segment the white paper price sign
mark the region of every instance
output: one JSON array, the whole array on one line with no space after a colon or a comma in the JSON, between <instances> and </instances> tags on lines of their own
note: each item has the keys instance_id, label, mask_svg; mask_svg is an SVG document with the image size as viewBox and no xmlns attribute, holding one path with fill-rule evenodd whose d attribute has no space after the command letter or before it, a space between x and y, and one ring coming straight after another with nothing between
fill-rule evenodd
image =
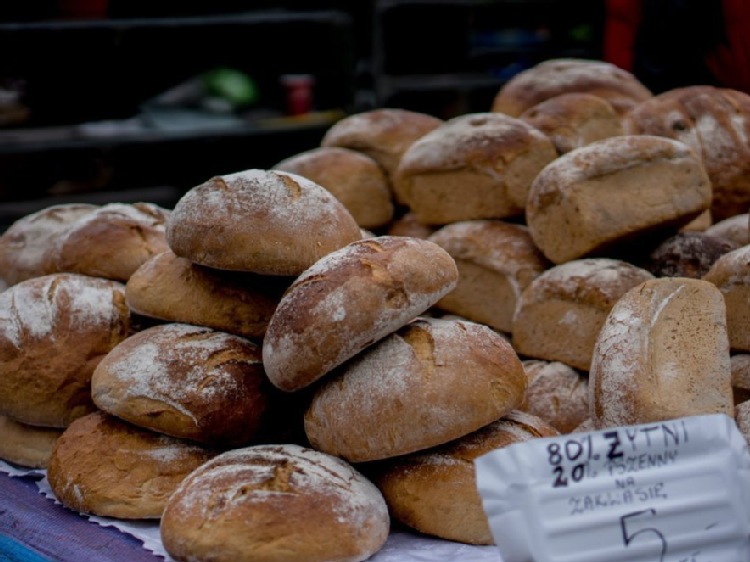
<instances>
[{"instance_id":1,"label":"white paper price sign","mask_svg":"<svg viewBox=\"0 0 750 562\"><path fill-rule=\"evenodd\" d=\"M745 441L731 417L717 414L538 439L494 451L475 460L478 488L497 546L505 562L750 562L750 455Z\"/></svg>"}]
</instances>

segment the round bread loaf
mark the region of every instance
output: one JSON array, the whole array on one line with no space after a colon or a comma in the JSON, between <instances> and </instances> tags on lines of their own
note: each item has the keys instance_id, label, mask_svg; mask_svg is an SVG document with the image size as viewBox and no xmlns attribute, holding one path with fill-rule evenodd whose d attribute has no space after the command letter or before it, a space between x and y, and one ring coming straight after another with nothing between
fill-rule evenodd
<instances>
[{"instance_id":1,"label":"round bread loaf","mask_svg":"<svg viewBox=\"0 0 750 562\"><path fill-rule=\"evenodd\" d=\"M726 311L721 292L709 282L690 278L658 278L634 287L615 304L602 328L594 350L589 383L592 418L597 428L646 423L695 415L722 413L733 417L734 411Z\"/></svg>"},{"instance_id":2,"label":"round bread loaf","mask_svg":"<svg viewBox=\"0 0 750 562\"><path fill-rule=\"evenodd\" d=\"M361 238L360 228L350 213L330 192L306 178L285 172L252 169L229 175L215 177L189 190L177 203L167 224L166 236L169 246L174 253L195 263L215 268L251 272L265 275L296 276L323 256Z\"/></svg>"},{"instance_id":3,"label":"round bread loaf","mask_svg":"<svg viewBox=\"0 0 750 562\"><path fill-rule=\"evenodd\" d=\"M439 118L420 112L397 108L379 108L356 113L343 118L329 128L320 142L323 147L345 147L363 153L377 162L385 171L389 179L393 177L403 154L413 142L443 123Z\"/></svg>"},{"instance_id":4,"label":"round bread loaf","mask_svg":"<svg viewBox=\"0 0 750 562\"><path fill-rule=\"evenodd\" d=\"M428 239L446 250L455 260L459 275L456 287L437 302L436 307L469 320L485 324L497 330L507 333L511 332L513 315L522 291L550 265L533 243L526 227L494 220L459 221L441 228Z\"/></svg>"},{"instance_id":5,"label":"round bread loaf","mask_svg":"<svg viewBox=\"0 0 750 562\"><path fill-rule=\"evenodd\" d=\"M372 470L372 479L382 492L394 520L420 532L458 542L483 545L495 544L477 487L474 461L481 456L510 445L542 437L554 437L559 433L539 418L520 411L512 411L499 420L461 438L435 448L378 463Z\"/></svg>"},{"instance_id":6,"label":"round bread loaf","mask_svg":"<svg viewBox=\"0 0 750 562\"><path fill-rule=\"evenodd\" d=\"M711 209L714 220L721 220L737 214L746 213L750 204L750 146L747 140L750 135L750 95L736 90L700 85L672 89L639 104L624 119L625 130L630 134L657 135L676 139L690 146L701 159L711 181L713 192Z\"/></svg>"},{"instance_id":7,"label":"round bread loaf","mask_svg":"<svg viewBox=\"0 0 750 562\"><path fill-rule=\"evenodd\" d=\"M702 278L719 288L726 304L726 321L731 349L735 351L750 351L750 246L744 246L725 254L716 260L709 271Z\"/></svg>"},{"instance_id":8,"label":"round bread loaf","mask_svg":"<svg viewBox=\"0 0 750 562\"><path fill-rule=\"evenodd\" d=\"M711 235L718 236L730 240L738 247L750 244L750 216L747 212L718 221L706 228L705 233Z\"/></svg>"},{"instance_id":9,"label":"round bread loaf","mask_svg":"<svg viewBox=\"0 0 750 562\"><path fill-rule=\"evenodd\" d=\"M523 360L523 366L529 380L524 403L520 409L540 418L561 433L565 434L573 431L589 417L589 401L588 378L569 366L557 361Z\"/></svg>"},{"instance_id":10,"label":"round bread loaf","mask_svg":"<svg viewBox=\"0 0 750 562\"><path fill-rule=\"evenodd\" d=\"M750 400L750 354L744 353L732 355L730 360L731 368L731 375L734 401L735 405Z\"/></svg>"},{"instance_id":11,"label":"round bread loaf","mask_svg":"<svg viewBox=\"0 0 750 562\"><path fill-rule=\"evenodd\" d=\"M621 117L606 99L592 94L576 92L571 92L550 98L528 109L521 114L520 118L544 133L552 140L559 154L567 153L576 148L607 138L624 134Z\"/></svg>"},{"instance_id":12,"label":"round bread loaf","mask_svg":"<svg viewBox=\"0 0 750 562\"><path fill-rule=\"evenodd\" d=\"M584 371L589 371L594 347L598 335L610 311L619 298L636 285L653 278L650 272L623 261L605 258L587 258L573 261L550 268L532 281L520 296L512 322L512 345L521 356L560 362Z\"/></svg>"},{"instance_id":13,"label":"round bread loaf","mask_svg":"<svg viewBox=\"0 0 750 562\"><path fill-rule=\"evenodd\" d=\"M34 468L46 468L54 446L63 431L62 429L37 427L24 424L6 416L0 416L0 459L25 467Z\"/></svg>"},{"instance_id":14,"label":"round bread loaf","mask_svg":"<svg viewBox=\"0 0 750 562\"><path fill-rule=\"evenodd\" d=\"M404 154L393 181L394 189L398 199L404 202L421 223L437 225L472 219L503 218L521 215L524 210L530 185L541 169L557 157L557 151L547 136L522 120L498 113L472 113L451 119L413 143Z\"/></svg>"},{"instance_id":15,"label":"round bread loaf","mask_svg":"<svg viewBox=\"0 0 750 562\"><path fill-rule=\"evenodd\" d=\"M735 420L738 428L750 447L750 400L740 403L736 407Z\"/></svg>"},{"instance_id":16,"label":"round bread loaf","mask_svg":"<svg viewBox=\"0 0 750 562\"><path fill-rule=\"evenodd\" d=\"M152 203L137 203L131 204L111 203L84 214L55 236L54 243L48 248L45 258L52 272L69 272L125 282L136 269L153 256L168 249L165 234L165 222L170 212Z\"/></svg>"},{"instance_id":17,"label":"round bread loaf","mask_svg":"<svg viewBox=\"0 0 750 562\"><path fill-rule=\"evenodd\" d=\"M486 326L468 322L424 318L415 320L358 355L318 388L305 415L305 432L313 448L356 462L384 459L436 446L469 433L498 419L521 404L528 381L519 358L505 339Z\"/></svg>"},{"instance_id":18,"label":"round bread loaf","mask_svg":"<svg viewBox=\"0 0 750 562\"><path fill-rule=\"evenodd\" d=\"M652 97L652 93L631 73L605 61L570 58L559 58L544 61L515 75L500 88L492 103L492 111L518 116L531 107L558 95L574 92L588 93L606 99L619 114L625 114L639 103Z\"/></svg>"},{"instance_id":19,"label":"round bread loaf","mask_svg":"<svg viewBox=\"0 0 750 562\"><path fill-rule=\"evenodd\" d=\"M103 410L135 425L177 437L190 439L213 446L238 446L250 443L257 435L271 401L272 388L263 372L260 347L246 339L207 328L181 324L167 324L147 329L132 336L119 344L98 364L91 381L91 390L94 403Z\"/></svg>"},{"instance_id":20,"label":"round bread loaf","mask_svg":"<svg viewBox=\"0 0 750 562\"><path fill-rule=\"evenodd\" d=\"M620 136L601 140L561 156L544 168L532 184L526 210L526 218L532 239L549 260L557 264L583 257L618 251L627 246L633 248L635 241L655 232L672 234L707 208L711 198L711 185L700 161L687 145L667 138L650 136Z\"/></svg>"},{"instance_id":21,"label":"round bread loaf","mask_svg":"<svg viewBox=\"0 0 750 562\"><path fill-rule=\"evenodd\" d=\"M387 230L387 235L396 236L402 236L426 239L437 229L434 226L426 225L420 222L413 213L408 212L403 215L395 219L390 225Z\"/></svg>"},{"instance_id":22,"label":"round bread loaf","mask_svg":"<svg viewBox=\"0 0 750 562\"><path fill-rule=\"evenodd\" d=\"M53 273L52 265L47 263L46 255L56 238L70 224L96 209L97 205L80 203L53 205L18 219L0 236L0 279L9 286L31 278Z\"/></svg>"},{"instance_id":23,"label":"round bread loaf","mask_svg":"<svg viewBox=\"0 0 750 562\"><path fill-rule=\"evenodd\" d=\"M0 293L0 412L26 424L53 427L65 427L73 420L94 410L90 389L91 376L100 360L129 335L130 315L125 301L124 286L119 282L74 274L61 273L28 279Z\"/></svg>"},{"instance_id":24,"label":"round bread loaf","mask_svg":"<svg viewBox=\"0 0 750 562\"><path fill-rule=\"evenodd\" d=\"M316 148L287 158L276 164L274 169L296 174L307 178L328 190L343 204L362 228L369 229L382 227L391 221L394 211L389 180L380 165L366 154L342 147L329 146Z\"/></svg>"},{"instance_id":25,"label":"round bread loaf","mask_svg":"<svg viewBox=\"0 0 750 562\"><path fill-rule=\"evenodd\" d=\"M455 286L458 276L454 260L441 248L432 242L415 238L381 236L353 243L323 258L299 276L282 298L270 321L263 342L263 361L268 377L275 386L284 391L294 391L309 385L374 342L395 331L428 309Z\"/></svg>"},{"instance_id":26,"label":"round bread loaf","mask_svg":"<svg viewBox=\"0 0 750 562\"><path fill-rule=\"evenodd\" d=\"M57 440L48 464L48 479L55 496L66 507L83 513L127 519L160 519L167 500L186 476L216 455L217 452L133 426L102 412L95 412L74 421Z\"/></svg>"},{"instance_id":27,"label":"round bread loaf","mask_svg":"<svg viewBox=\"0 0 750 562\"><path fill-rule=\"evenodd\" d=\"M725 254L737 248L735 244L727 239L703 232L680 232L664 241L655 248L643 262L642 267L657 277L687 277L699 279L705 275L716 260Z\"/></svg>"},{"instance_id":28,"label":"round bread loaf","mask_svg":"<svg viewBox=\"0 0 750 562\"><path fill-rule=\"evenodd\" d=\"M161 523L161 536L167 552L178 561L236 562L246 560L256 562L358 562L367 559L380 549L388 537L390 521L386 504L379 490L355 469L340 459L304 447L288 445L261 445L230 451L216 457L186 478L168 502Z\"/></svg>"},{"instance_id":29,"label":"round bread loaf","mask_svg":"<svg viewBox=\"0 0 750 562\"><path fill-rule=\"evenodd\" d=\"M268 277L218 270L198 265L168 250L153 257L136 270L127 282L125 292L128 305L132 311L138 314L170 322L186 323L203 326L249 338L262 338L272 315L284 291L292 281L285 278Z\"/></svg>"}]
</instances>

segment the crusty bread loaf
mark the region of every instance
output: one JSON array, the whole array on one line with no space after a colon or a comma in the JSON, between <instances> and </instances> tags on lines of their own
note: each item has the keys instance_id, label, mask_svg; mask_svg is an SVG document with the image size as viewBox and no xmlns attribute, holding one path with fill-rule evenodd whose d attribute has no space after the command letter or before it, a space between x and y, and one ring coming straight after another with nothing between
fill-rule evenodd
<instances>
[{"instance_id":1,"label":"crusty bread loaf","mask_svg":"<svg viewBox=\"0 0 750 562\"><path fill-rule=\"evenodd\" d=\"M698 157L686 144L662 137L648 136L620 136L601 140L561 156L544 168L532 184L526 210L526 217L532 238L548 259L557 264L579 258L620 250L625 246L638 246L633 241L659 230L667 237L709 207L711 196L711 185ZM606 257L616 257L610 252Z\"/></svg>"},{"instance_id":2,"label":"crusty bread loaf","mask_svg":"<svg viewBox=\"0 0 750 562\"><path fill-rule=\"evenodd\" d=\"M584 371L589 371L594 347L598 335L612 307L628 290L653 277L649 272L624 261L605 258L588 258L571 261L551 268L534 279L522 293L516 308L512 324L512 345L521 356L560 362Z\"/></svg>"},{"instance_id":3,"label":"crusty bread loaf","mask_svg":"<svg viewBox=\"0 0 750 562\"><path fill-rule=\"evenodd\" d=\"M735 420L738 428L750 447L750 399L736 405Z\"/></svg>"},{"instance_id":4,"label":"crusty bread loaf","mask_svg":"<svg viewBox=\"0 0 750 562\"><path fill-rule=\"evenodd\" d=\"M385 171L390 181L393 176L403 154L413 142L442 124L443 120L425 113L399 108L378 108L353 114L341 119L329 128L320 143L325 147L343 147L362 152L377 162Z\"/></svg>"},{"instance_id":5,"label":"crusty bread loaf","mask_svg":"<svg viewBox=\"0 0 750 562\"><path fill-rule=\"evenodd\" d=\"M58 428L48 428L31 426L17 421L12 418L0 415L0 459L11 462L20 466L32 468L46 468L55 443L64 430Z\"/></svg>"},{"instance_id":6,"label":"crusty bread loaf","mask_svg":"<svg viewBox=\"0 0 750 562\"><path fill-rule=\"evenodd\" d=\"M646 423L686 416L719 413L734 416L729 348L725 304L720 291L708 281L686 278L658 278L634 287L617 302L607 318L596 344L590 374L590 399L592 418L597 428Z\"/></svg>"},{"instance_id":7,"label":"crusty bread loaf","mask_svg":"<svg viewBox=\"0 0 750 562\"><path fill-rule=\"evenodd\" d=\"M413 213L408 212L393 220L386 232L387 235L396 236L403 236L427 239L436 229L436 227L421 223Z\"/></svg>"},{"instance_id":8,"label":"crusty bread loaf","mask_svg":"<svg viewBox=\"0 0 750 562\"><path fill-rule=\"evenodd\" d=\"M649 253L641 265L655 276L660 277L688 277L700 279L708 272L713 263L723 255L738 247L730 240L703 232L680 232L665 240Z\"/></svg>"},{"instance_id":9,"label":"crusty bread loaf","mask_svg":"<svg viewBox=\"0 0 750 562\"><path fill-rule=\"evenodd\" d=\"M319 387L305 416L305 432L313 448L357 462L388 458L436 446L467 434L502 417L521 403L528 382L521 362L507 341L489 328L476 323L423 318L416 320L362 352Z\"/></svg>"},{"instance_id":10,"label":"crusty bread loaf","mask_svg":"<svg viewBox=\"0 0 750 562\"><path fill-rule=\"evenodd\" d=\"M237 273L200 266L168 250L153 257L136 270L127 282L125 292L128 305L134 313L166 321L185 323L208 327L249 338L262 338L272 315L285 289L291 284L291 279Z\"/></svg>"},{"instance_id":11,"label":"crusty bread loaf","mask_svg":"<svg viewBox=\"0 0 750 562\"><path fill-rule=\"evenodd\" d=\"M52 427L64 427L77 418L94 410L90 392L90 380L95 367L104 356L129 335L130 315L125 301L124 286L119 282L74 274L61 273L32 278L17 284L0 294L0 414L7 415L27 424Z\"/></svg>"},{"instance_id":12,"label":"crusty bread loaf","mask_svg":"<svg viewBox=\"0 0 750 562\"><path fill-rule=\"evenodd\" d=\"M398 199L404 202L423 224L439 225L464 220L513 217L523 214L530 185L540 170L558 156L555 147L547 136L522 120L498 113L473 113L456 117L446 122L412 144L403 156L393 181L394 189Z\"/></svg>"},{"instance_id":13,"label":"crusty bread loaf","mask_svg":"<svg viewBox=\"0 0 750 562\"><path fill-rule=\"evenodd\" d=\"M68 508L84 513L128 519L160 519L167 500L183 479L195 469L215 456L217 452L170 437L138 428L102 412L95 412L74 421L58 439L50 457L47 474L51 488L59 501Z\"/></svg>"},{"instance_id":14,"label":"crusty bread loaf","mask_svg":"<svg viewBox=\"0 0 750 562\"><path fill-rule=\"evenodd\" d=\"M730 365L731 363L731 376L734 400L735 405L750 400L750 354L746 353L739 353L731 356Z\"/></svg>"},{"instance_id":15,"label":"crusty bread loaf","mask_svg":"<svg viewBox=\"0 0 750 562\"><path fill-rule=\"evenodd\" d=\"M731 349L735 351L750 351L750 246L744 246L725 254L716 260L709 271L703 276L704 280L710 282L720 290L726 303L726 321Z\"/></svg>"},{"instance_id":16,"label":"crusty bread loaf","mask_svg":"<svg viewBox=\"0 0 750 562\"><path fill-rule=\"evenodd\" d=\"M474 462L478 457L504 447L542 437L554 437L559 433L539 418L520 411L512 411L502 418L470 434L441 446L381 462L367 472L382 492L394 519L420 532L458 542L484 545L495 544L477 487Z\"/></svg>"},{"instance_id":17,"label":"crusty bread loaf","mask_svg":"<svg viewBox=\"0 0 750 562\"><path fill-rule=\"evenodd\" d=\"M523 367L529 379L524 403L521 409L543 420L561 433L569 433L573 431L589 417L589 401L588 378L571 367L557 361L523 360Z\"/></svg>"},{"instance_id":18,"label":"crusty bread loaf","mask_svg":"<svg viewBox=\"0 0 750 562\"><path fill-rule=\"evenodd\" d=\"M381 493L368 479L342 460L310 449L292 445L266 445L233 450L218 456L201 467L184 480L167 504L161 524L161 536L167 552L178 561L210 560L214 562L235 562L243 560L258 562L358 562L367 559L380 549L388 537L390 522L387 507Z\"/></svg>"},{"instance_id":19,"label":"crusty bread loaf","mask_svg":"<svg viewBox=\"0 0 750 562\"><path fill-rule=\"evenodd\" d=\"M606 99L592 94L577 92L571 92L549 98L521 113L520 118L544 133L552 140L559 154L562 154L595 141L614 136L622 135L624 131L621 117Z\"/></svg>"},{"instance_id":20,"label":"crusty bread loaf","mask_svg":"<svg viewBox=\"0 0 750 562\"><path fill-rule=\"evenodd\" d=\"M51 265L47 263L46 254L58 235L71 223L96 209L97 205L80 203L78 204L63 204L50 206L20 218L12 224L8 228L0 237L0 280L7 285L12 285L27 279L53 273Z\"/></svg>"},{"instance_id":21,"label":"crusty bread loaf","mask_svg":"<svg viewBox=\"0 0 750 562\"><path fill-rule=\"evenodd\" d=\"M55 236L54 242L47 250L45 257L51 272L71 272L125 282L138 267L153 256L168 249L165 234L165 222L170 212L152 203L110 203L83 215Z\"/></svg>"},{"instance_id":22,"label":"crusty bread loaf","mask_svg":"<svg viewBox=\"0 0 750 562\"><path fill-rule=\"evenodd\" d=\"M332 146L315 148L289 157L274 165L274 169L289 172L308 178L331 192L347 209L362 228L371 229L382 227L391 221L394 211L389 180L382 168L375 160L363 153L346 148Z\"/></svg>"},{"instance_id":23,"label":"crusty bread loaf","mask_svg":"<svg viewBox=\"0 0 750 562\"><path fill-rule=\"evenodd\" d=\"M455 260L459 275L457 286L437 302L435 307L470 320L485 324L497 330L507 333L511 332L513 315L522 291L550 265L534 244L525 226L506 223L498 220L476 220L453 223L440 228L428 239L446 250Z\"/></svg>"},{"instance_id":24,"label":"crusty bread loaf","mask_svg":"<svg viewBox=\"0 0 750 562\"><path fill-rule=\"evenodd\" d=\"M722 237L735 243L738 247L750 244L750 216L747 212L718 221L706 228L705 233L708 234Z\"/></svg>"},{"instance_id":25,"label":"crusty bread loaf","mask_svg":"<svg viewBox=\"0 0 750 562\"><path fill-rule=\"evenodd\" d=\"M747 93L729 89L703 85L696 85L672 89L639 104L626 116L624 123L626 132L632 134L657 135L676 139L690 146L701 159L711 181L713 192L711 209L714 220L719 221L737 214L746 213L750 204L750 146L747 140L750 136L750 97Z\"/></svg>"},{"instance_id":26,"label":"crusty bread loaf","mask_svg":"<svg viewBox=\"0 0 750 562\"><path fill-rule=\"evenodd\" d=\"M215 177L189 190L177 203L167 223L166 236L170 249L177 255L199 264L213 268L251 272L265 275L296 276L323 256L361 238L360 228L350 213L332 194L319 185L303 177L284 172L251 169L233 174Z\"/></svg>"},{"instance_id":27,"label":"crusty bread loaf","mask_svg":"<svg viewBox=\"0 0 750 562\"><path fill-rule=\"evenodd\" d=\"M565 93L582 92L598 96L607 100L619 114L625 114L640 102L651 98L652 94L633 74L605 61L571 58L559 58L544 61L515 75L500 88L492 103L492 110L514 116L518 116L531 107L545 100Z\"/></svg>"},{"instance_id":28,"label":"crusty bread loaf","mask_svg":"<svg viewBox=\"0 0 750 562\"><path fill-rule=\"evenodd\" d=\"M283 391L294 391L309 385L374 342L393 332L429 308L455 286L458 275L454 260L441 248L432 242L415 238L381 236L353 243L324 257L298 277L282 298L270 321L263 342L263 364L272 383Z\"/></svg>"},{"instance_id":29,"label":"crusty bread loaf","mask_svg":"<svg viewBox=\"0 0 750 562\"><path fill-rule=\"evenodd\" d=\"M245 445L256 439L271 401L272 388L262 368L260 347L246 339L207 328L181 324L167 324L147 329L128 338L117 346L98 364L91 381L91 391L94 403L103 410L135 425L177 437L190 439L215 447L238 446Z\"/></svg>"}]
</instances>

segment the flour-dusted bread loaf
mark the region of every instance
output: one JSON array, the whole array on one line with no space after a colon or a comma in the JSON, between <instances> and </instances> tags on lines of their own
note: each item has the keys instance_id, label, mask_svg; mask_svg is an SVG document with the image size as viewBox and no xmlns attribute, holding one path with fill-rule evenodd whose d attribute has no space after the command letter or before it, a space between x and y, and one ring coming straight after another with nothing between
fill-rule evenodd
<instances>
[{"instance_id":1,"label":"flour-dusted bread loaf","mask_svg":"<svg viewBox=\"0 0 750 562\"><path fill-rule=\"evenodd\" d=\"M353 243L323 258L299 276L282 298L269 323L262 349L264 366L271 382L281 390L294 391L308 386L376 341L395 331L428 309L456 285L458 274L453 258L439 246L426 240L414 238L382 236Z\"/></svg>"},{"instance_id":2,"label":"flour-dusted bread loaf","mask_svg":"<svg viewBox=\"0 0 750 562\"><path fill-rule=\"evenodd\" d=\"M557 151L547 136L522 120L498 113L471 113L451 119L418 140L405 152L393 181L395 192L421 223L439 225L464 220L513 217L523 214L530 185L541 169L557 157Z\"/></svg>"},{"instance_id":3,"label":"flour-dusted bread loaf","mask_svg":"<svg viewBox=\"0 0 750 562\"><path fill-rule=\"evenodd\" d=\"M387 229L386 234L393 236L403 236L427 239L435 231L437 227L421 223L414 214L415 213L407 212L402 215L394 219Z\"/></svg>"},{"instance_id":4,"label":"flour-dusted bread loaf","mask_svg":"<svg viewBox=\"0 0 750 562\"><path fill-rule=\"evenodd\" d=\"M76 273L125 282L136 269L153 256L168 249L165 234L165 223L170 212L152 203L110 203L83 215L55 236L54 242L45 255L51 271Z\"/></svg>"},{"instance_id":5,"label":"flour-dusted bread loaf","mask_svg":"<svg viewBox=\"0 0 750 562\"><path fill-rule=\"evenodd\" d=\"M734 416L729 348L725 305L721 292L709 282L690 278L658 278L634 287L617 302L608 316L597 341L590 372L590 404L593 422L598 428L651 422L695 415L721 413Z\"/></svg>"},{"instance_id":6,"label":"flour-dusted bread loaf","mask_svg":"<svg viewBox=\"0 0 750 562\"><path fill-rule=\"evenodd\" d=\"M168 502L161 523L161 537L167 552L179 562L211 561L216 562L359 562L372 556L383 546L389 534L390 520L386 503L377 488L357 470L343 460L300 446L286 445L261 445L228 451L202 466L185 479Z\"/></svg>"},{"instance_id":7,"label":"flour-dusted bread loaf","mask_svg":"<svg viewBox=\"0 0 750 562\"><path fill-rule=\"evenodd\" d=\"M384 459L436 446L469 433L500 418L521 403L528 382L520 360L507 341L488 327L471 322L423 318L416 320L359 354L317 389L305 418L306 435L314 448L356 462Z\"/></svg>"},{"instance_id":8,"label":"flour-dusted bread loaf","mask_svg":"<svg viewBox=\"0 0 750 562\"><path fill-rule=\"evenodd\" d=\"M458 542L483 545L495 544L477 487L474 461L481 456L510 445L529 441L536 438L557 436L558 432L541 419L520 411L512 411L499 420L463 437L434 448L377 463L369 474L383 494L394 520L423 533Z\"/></svg>"},{"instance_id":9,"label":"flour-dusted bread loaf","mask_svg":"<svg viewBox=\"0 0 750 562\"><path fill-rule=\"evenodd\" d=\"M712 224L705 229L705 233L708 234L722 237L735 243L738 247L750 244L750 215L743 213L716 222Z\"/></svg>"},{"instance_id":10,"label":"flour-dusted bread loaf","mask_svg":"<svg viewBox=\"0 0 750 562\"><path fill-rule=\"evenodd\" d=\"M735 243L725 238L703 232L680 232L665 240L649 253L640 265L657 277L688 277L700 279L707 273L715 261L725 254L737 248Z\"/></svg>"},{"instance_id":11,"label":"flour-dusted bread loaf","mask_svg":"<svg viewBox=\"0 0 750 562\"><path fill-rule=\"evenodd\" d=\"M552 140L557 150L561 154L602 139L624 134L621 116L606 99L592 94L576 92L571 92L552 97L528 109L521 114L520 118L544 133Z\"/></svg>"},{"instance_id":12,"label":"flour-dusted bread loaf","mask_svg":"<svg viewBox=\"0 0 750 562\"><path fill-rule=\"evenodd\" d=\"M130 333L130 315L125 300L124 286L119 282L74 274L59 273L30 279L17 284L0 294L0 414L9 416L27 424L52 427L65 427L76 418L95 410L90 391L91 376L98 362Z\"/></svg>"},{"instance_id":13,"label":"flour-dusted bread loaf","mask_svg":"<svg viewBox=\"0 0 750 562\"><path fill-rule=\"evenodd\" d=\"M0 415L0 459L25 467L34 468L46 468L53 449L56 442L62 433L64 429L31 426L17 421L12 418Z\"/></svg>"},{"instance_id":14,"label":"flour-dusted bread loaf","mask_svg":"<svg viewBox=\"0 0 750 562\"><path fill-rule=\"evenodd\" d=\"M503 332L511 333L514 311L524 289L550 265L534 244L525 226L507 223L497 220L476 220L453 223L440 228L428 239L446 250L455 259L459 274L458 282L455 288L436 303L437 308L486 325Z\"/></svg>"},{"instance_id":15,"label":"flour-dusted bread loaf","mask_svg":"<svg viewBox=\"0 0 750 562\"><path fill-rule=\"evenodd\" d=\"M713 192L711 209L714 220L721 220L740 213L746 213L750 204L750 146L747 140L750 135L750 95L736 90L703 85L697 85L672 89L637 105L624 119L625 130L630 134L657 135L676 139L690 146L701 159L711 181Z\"/></svg>"},{"instance_id":16,"label":"flour-dusted bread loaf","mask_svg":"<svg viewBox=\"0 0 750 562\"><path fill-rule=\"evenodd\" d=\"M0 281L9 286L24 280L55 272L47 260L46 254L62 231L71 223L95 210L98 206L91 204L78 203L76 204L63 204L50 206L20 218L12 224L8 228L0 237Z\"/></svg>"},{"instance_id":17,"label":"flour-dusted bread loaf","mask_svg":"<svg viewBox=\"0 0 750 562\"><path fill-rule=\"evenodd\" d=\"M166 236L170 249L177 255L198 264L214 268L249 272L273 276L296 276L323 256L361 238L360 228L348 210L329 191L305 177L280 171L250 169L238 173L214 177L188 191L177 203L167 223Z\"/></svg>"},{"instance_id":18,"label":"flour-dusted bread loaf","mask_svg":"<svg viewBox=\"0 0 750 562\"><path fill-rule=\"evenodd\" d=\"M245 337L257 339L262 337L285 288L291 283L291 279L237 273L200 266L168 250L153 257L136 270L126 283L126 298L130 310L140 315L169 322L185 323L208 327Z\"/></svg>"},{"instance_id":19,"label":"flour-dusted bread loaf","mask_svg":"<svg viewBox=\"0 0 750 562\"><path fill-rule=\"evenodd\" d=\"M561 362L584 371L589 370L596 339L612 307L630 289L654 277L647 271L624 261L605 258L586 258L572 261L552 267L534 279L522 293L515 311L512 324L512 344L519 354L527 357Z\"/></svg>"},{"instance_id":20,"label":"flour-dusted bread loaf","mask_svg":"<svg viewBox=\"0 0 750 562\"><path fill-rule=\"evenodd\" d=\"M579 258L638 247L634 241L659 234L666 238L708 208L711 198L711 185L699 159L686 144L671 139L646 135L611 137L580 148L560 157L545 167L532 184L526 210L526 218L533 240L549 260L557 264Z\"/></svg>"},{"instance_id":21,"label":"flour-dusted bread loaf","mask_svg":"<svg viewBox=\"0 0 750 562\"><path fill-rule=\"evenodd\" d=\"M50 457L47 474L51 488L59 501L68 508L84 513L126 519L160 519L167 500L186 476L216 455L216 451L160 434L136 427L102 412L95 412L76 420L64 431L57 441Z\"/></svg>"},{"instance_id":22,"label":"flour-dusted bread loaf","mask_svg":"<svg viewBox=\"0 0 750 562\"><path fill-rule=\"evenodd\" d=\"M750 400L750 354L746 353L739 353L731 355L731 375L734 401L735 405Z\"/></svg>"},{"instance_id":23,"label":"flour-dusted bread loaf","mask_svg":"<svg viewBox=\"0 0 750 562\"><path fill-rule=\"evenodd\" d=\"M589 400L588 377L565 364L557 361L523 360L523 366L529 380L524 404L520 409L540 418L561 433L569 433L573 431L589 417Z\"/></svg>"},{"instance_id":24,"label":"flour-dusted bread loaf","mask_svg":"<svg viewBox=\"0 0 750 562\"><path fill-rule=\"evenodd\" d=\"M378 108L353 114L343 118L329 128L321 141L323 147L342 147L361 152L374 160L383 168L390 182L404 153L412 143L443 123L443 120L425 113L399 108Z\"/></svg>"},{"instance_id":25,"label":"flour-dusted bread loaf","mask_svg":"<svg viewBox=\"0 0 750 562\"><path fill-rule=\"evenodd\" d=\"M735 419L738 428L750 447L750 399L736 405Z\"/></svg>"},{"instance_id":26,"label":"flour-dusted bread loaf","mask_svg":"<svg viewBox=\"0 0 750 562\"><path fill-rule=\"evenodd\" d=\"M725 254L715 261L710 270L704 275L703 279L710 282L720 290L726 303L726 319L730 345L733 351L750 351L750 246L744 246Z\"/></svg>"},{"instance_id":27,"label":"flour-dusted bread loaf","mask_svg":"<svg viewBox=\"0 0 750 562\"><path fill-rule=\"evenodd\" d=\"M331 146L315 148L289 157L276 164L273 169L289 172L308 178L331 192L349 211L361 228L370 229L382 227L389 223L393 217L394 210L389 179L381 167L375 160L363 153L347 148Z\"/></svg>"},{"instance_id":28,"label":"flour-dusted bread loaf","mask_svg":"<svg viewBox=\"0 0 750 562\"><path fill-rule=\"evenodd\" d=\"M135 425L177 437L189 439L212 446L220 447L245 445L256 439L272 400L272 388L263 370L260 347L247 339L206 328L182 324L166 324L144 330L121 342L98 364L91 381L91 391L94 403L103 410Z\"/></svg>"},{"instance_id":29,"label":"flour-dusted bread loaf","mask_svg":"<svg viewBox=\"0 0 750 562\"><path fill-rule=\"evenodd\" d=\"M647 100L652 97L652 93L631 73L610 63L596 60L569 58L559 58L541 62L532 67L517 74L502 86L493 100L492 110L514 116L518 116L531 107L548 99L562 94L574 92L586 93L604 98L622 115L626 113L640 102Z\"/></svg>"}]
</instances>

